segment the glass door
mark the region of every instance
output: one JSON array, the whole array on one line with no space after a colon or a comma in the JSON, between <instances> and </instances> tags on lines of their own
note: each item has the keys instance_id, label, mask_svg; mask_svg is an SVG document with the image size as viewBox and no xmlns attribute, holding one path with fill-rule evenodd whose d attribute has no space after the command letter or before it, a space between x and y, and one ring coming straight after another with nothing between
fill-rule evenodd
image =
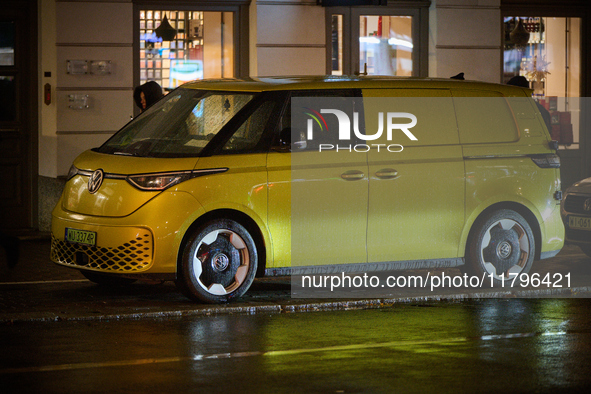
<instances>
[{"instance_id":1,"label":"glass door","mask_svg":"<svg viewBox=\"0 0 591 394\"><path fill-rule=\"evenodd\" d=\"M36 6L25 2L21 3L9 2L0 7L0 186L0 230L15 229L37 228L38 224L37 205L36 200L38 164L37 148L37 108L37 47L36 43L37 35L36 28L30 28L37 24Z\"/></svg>"},{"instance_id":2,"label":"glass door","mask_svg":"<svg viewBox=\"0 0 591 394\"><path fill-rule=\"evenodd\" d=\"M357 67L361 73L369 75L408 76L413 76L413 37L412 30L413 16L367 15L362 14L357 17L359 29L357 43L359 47Z\"/></svg>"},{"instance_id":3,"label":"glass door","mask_svg":"<svg viewBox=\"0 0 591 394\"><path fill-rule=\"evenodd\" d=\"M420 39L420 33L427 28L426 21L420 8L398 9L383 7L334 7L327 10L328 19L327 24L329 32L327 39L330 41L327 68L331 75L353 74L358 75L413 76L418 76L426 72L426 41ZM425 41L425 45L420 45L421 41Z\"/></svg>"}]
</instances>

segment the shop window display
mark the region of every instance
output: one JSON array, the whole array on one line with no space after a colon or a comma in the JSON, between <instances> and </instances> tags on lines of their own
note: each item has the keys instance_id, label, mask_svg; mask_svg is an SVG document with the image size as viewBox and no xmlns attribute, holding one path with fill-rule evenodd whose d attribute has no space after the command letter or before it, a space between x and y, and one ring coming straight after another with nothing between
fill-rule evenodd
<instances>
[{"instance_id":1,"label":"shop window display","mask_svg":"<svg viewBox=\"0 0 591 394\"><path fill-rule=\"evenodd\" d=\"M139 54L140 72L140 84L154 80L167 90L173 89L188 81L209 78L230 78L234 76L233 12L198 11L140 10L139 26L140 36Z\"/></svg>"},{"instance_id":2,"label":"shop window display","mask_svg":"<svg viewBox=\"0 0 591 394\"><path fill-rule=\"evenodd\" d=\"M550 132L553 139L559 142L560 149L579 149L580 91L581 18L527 17L504 17L504 52L503 83L518 75L525 77L533 90L534 98L550 112L551 118Z\"/></svg>"}]
</instances>

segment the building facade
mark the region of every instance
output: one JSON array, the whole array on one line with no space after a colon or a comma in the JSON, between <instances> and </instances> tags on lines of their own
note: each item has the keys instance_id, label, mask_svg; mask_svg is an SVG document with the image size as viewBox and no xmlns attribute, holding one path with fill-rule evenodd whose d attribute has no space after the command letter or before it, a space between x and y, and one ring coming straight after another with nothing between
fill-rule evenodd
<instances>
[{"instance_id":1,"label":"building facade","mask_svg":"<svg viewBox=\"0 0 591 394\"><path fill-rule=\"evenodd\" d=\"M581 99L591 92L589 73L591 51L589 47L591 7L585 0L405 0L342 0L192 1L178 0L31 0L9 2L0 15L0 78L3 99L17 104L0 118L2 182L9 186L0 194L2 227L49 229L51 208L55 205L73 159L83 151L101 144L139 112L133 101L133 87L154 79L167 91L191 79L285 75L366 74L448 78L463 72L466 79L505 84L512 76L523 75L529 80L536 96L555 116L555 135L560 141L563 187L591 174L591 141Z\"/></svg>"}]
</instances>

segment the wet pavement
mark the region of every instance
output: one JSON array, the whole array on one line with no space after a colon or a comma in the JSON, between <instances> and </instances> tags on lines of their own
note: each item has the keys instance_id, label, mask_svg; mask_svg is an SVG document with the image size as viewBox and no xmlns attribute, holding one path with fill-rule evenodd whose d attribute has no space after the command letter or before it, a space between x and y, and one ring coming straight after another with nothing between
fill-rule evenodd
<instances>
[{"instance_id":1,"label":"wet pavement","mask_svg":"<svg viewBox=\"0 0 591 394\"><path fill-rule=\"evenodd\" d=\"M78 271L58 266L49 261L50 244L48 234L37 234L33 236L21 237L19 262L12 270L7 267L4 251L0 249L0 323L13 323L27 321L86 320L102 320L149 317L175 317L219 314L269 312L274 313L316 310L333 310L357 308L377 308L394 304L434 300L457 300L494 297L500 298L557 297L575 298L591 296L591 276L588 272L591 265L591 258L585 256L576 246L566 246L560 254L554 258L536 263L536 271L571 273L573 280L570 288L565 287L546 289L536 288L498 289L467 292L459 289L449 288L434 289L420 288L404 291L393 291L385 296L376 297L369 293L358 292L347 298L322 298L322 294L317 298L293 298L290 277L278 277L257 279L245 296L234 302L223 305L210 305L194 303L179 293L171 281L162 284L140 283L118 288L103 288L85 279ZM458 269L447 269L445 273L461 275ZM442 270L433 270L432 275L442 274ZM427 271L411 271L424 276Z\"/></svg>"},{"instance_id":2,"label":"wet pavement","mask_svg":"<svg viewBox=\"0 0 591 394\"><path fill-rule=\"evenodd\" d=\"M591 319L588 299L488 299L451 302L413 302L380 309L301 313L229 314L159 319L127 319L104 321L70 321L0 325L0 391L8 393L167 393L173 390L183 393L385 393L588 393L591 386L589 367L591 360Z\"/></svg>"}]
</instances>

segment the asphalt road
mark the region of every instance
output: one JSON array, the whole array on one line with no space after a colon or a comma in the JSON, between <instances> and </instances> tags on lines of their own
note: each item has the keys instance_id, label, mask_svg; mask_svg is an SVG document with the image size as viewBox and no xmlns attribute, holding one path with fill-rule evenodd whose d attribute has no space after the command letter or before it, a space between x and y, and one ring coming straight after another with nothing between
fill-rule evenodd
<instances>
[{"instance_id":1,"label":"asphalt road","mask_svg":"<svg viewBox=\"0 0 591 394\"><path fill-rule=\"evenodd\" d=\"M556 257L535 263L532 273L541 278L548 274L560 274L563 280L546 283L537 282L537 286L469 289L451 286L441 287L380 288L379 294L372 289L352 289L341 292L340 298L325 288L311 295L292 285L289 277L257 279L249 291L241 299L226 305L210 305L194 303L180 294L171 281L161 284L141 283L119 288L105 288L94 284L84 278L78 271L58 266L49 261L49 241L44 238L22 241L20 247L20 259L15 268L9 269L3 261L3 251L0 249L0 324L34 321L79 320L101 320L135 318L153 318L232 313L274 313L319 310L335 310L351 308L376 308L402 303L430 300L462 300L475 298L574 297L591 297L591 259L574 246L568 246ZM460 280L461 274L457 268L450 269L401 271L391 274L398 275L430 277L453 276ZM568 274L570 286L566 279Z\"/></svg>"},{"instance_id":2,"label":"asphalt road","mask_svg":"<svg viewBox=\"0 0 591 394\"><path fill-rule=\"evenodd\" d=\"M418 303L400 304L381 309L305 313L237 314L170 319L67 321L0 325L0 386L3 392L36 393L82 392L87 393L121 392L138 393L186 392L243 393L374 393L412 392L463 393L534 393L587 392L591 386L591 317L588 299L491 299L454 302Z\"/></svg>"}]
</instances>

